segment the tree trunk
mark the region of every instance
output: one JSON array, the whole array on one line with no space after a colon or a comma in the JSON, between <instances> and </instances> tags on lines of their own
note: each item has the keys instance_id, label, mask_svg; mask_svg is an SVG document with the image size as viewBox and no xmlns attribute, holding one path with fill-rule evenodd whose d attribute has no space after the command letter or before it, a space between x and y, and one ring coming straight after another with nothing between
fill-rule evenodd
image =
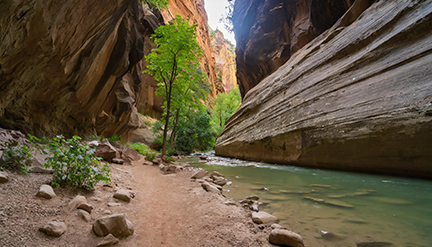
<instances>
[{"instance_id":1,"label":"tree trunk","mask_svg":"<svg viewBox=\"0 0 432 247\"><path fill-rule=\"evenodd\" d=\"M167 109L166 118L166 122L164 128L163 138L162 151L162 157L164 157L166 153L166 144L167 134L169 123L170 114L171 98L172 90L172 86L174 82L176 73L177 73L177 65L176 56L174 56L174 63L172 72L171 77L169 83L169 87L167 99L167 106L166 111Z\"/></svg>"},{"instance_id":2,"label":"tree trunk","mask_svg":"<svg viewBox=\"0 0 432 247\"><path fill-rule=\"evenodd\" d=\"M176 112L176 116L173 126L173 130L171 134L170 141L171 146L173 146L174 140L176 135L178 122L179 118L180 108L178 108Z\"/></svg>"}]
</instances>

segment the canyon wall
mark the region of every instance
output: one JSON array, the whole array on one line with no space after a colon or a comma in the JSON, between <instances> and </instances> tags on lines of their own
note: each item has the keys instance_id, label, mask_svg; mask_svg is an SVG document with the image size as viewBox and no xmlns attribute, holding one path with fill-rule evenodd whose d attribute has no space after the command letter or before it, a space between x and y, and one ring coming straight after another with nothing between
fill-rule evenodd
<instances>
[{"instance_id":1,"label":"canyon wall","mask_svg":"<svg viewBox=\"0 0 432 247\"><path fill-rule=\"evenodd\" d=\"M227 122L225 129L216 144L216 154L244 159L310 167L391 174L432 178L432 69L432 1L377 1L368 8L369 2L357 0L333 26L295 52L291 52L295 44L286 41L289 36L280 25L267 25L266 35L274 33L274 43L279 44L278 57L290 57L286 63L253 87L247 88L245 78L259 80L255 72L267 72L256 67L247 67L244 57L238 59L240 83L246 93L242 106ZM245 9L235 11L245 14L255 12L254 1L237 0L235 4L244 4ZM257 19L263 21L278 16L279 7L273 7ZM242 44L243 34L236 33L237 43L246 56L253 46ZM267 57L272 53L263 48L255 51L256 57L263 53ZM327 11L321 11L320 15L326 16ZM326 24L325 20L312 22ZM260 65L270 63L257 61Z\"/></svg>"},{"instance_id":2,"label":"canyon wall","mask_svg":"<svg viewBox=\"0 0 432 247\"><path fill-rule=\"evenodd\" d=\"M354 0L333 0L329 1L315 0L237 0L234 5L233 24L236 39L237 71L238 83L242 97L263 79L285 63L291 56L294 53L330 27L353 5ZM373 3L375 0L361 0L356 3L355 11L362 11Z\"/></svg>"},{"instance_id":3,"label":"canyon wall","mask_svg":"<svg viewBox=\"0 0 432 247\"><path fill-rule=\"evenodd\" d=\"M231 89L235 88L237 83L236 76L235 56L234 49L233 45L228 42L224 37L223 33L216 29L210 36L211 39L212 55L215 61L216 81L216 88L218 92L223 92L228 93Z\"/></svg>"},{"instance_id":4,"label":"canyon wall","mask_svg":"<svg viewBox=\"0 0 432 247\"><path fill-rule=\"evenodd\" d=\"M54 0L16 0L16 1L0 1L0 35L1 39L0 58L0 126L34 133L45 134L61 133L66 134L96 134L95 129L101 135L109 136L115 133L122 133L138 126L136 115L135 99L139 86L141 69L136 65L143 57L143 37L145 30L142 24L145 20L142 15L143 11L136 0L79 1L73 0L67 2Z\"/></svg>"}]
</instances>

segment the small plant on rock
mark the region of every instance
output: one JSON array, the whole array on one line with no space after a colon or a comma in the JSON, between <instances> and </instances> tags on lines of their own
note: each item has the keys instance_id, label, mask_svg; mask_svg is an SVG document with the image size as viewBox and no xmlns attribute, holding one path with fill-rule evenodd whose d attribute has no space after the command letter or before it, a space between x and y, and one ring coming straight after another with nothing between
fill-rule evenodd
<instances>
[{"instance_id":1,"label":"small plant on rock","mask_svg":"<svg viewBox=\"0 0 432 247\"><path fill-rule=\"evenodd\" d=\"M87 143L80 144L81 137L75 136L69 139L66 139L62 136L58 136L52 139L52 143L46 147L53 156L46 158L44 166L47 168L51 167L54 171L53 180L53 186L70 185L86 189L92 189L99 181L110 182L110 171L108 165L106 164L101 167L100 158L94 157L95 149L90 148Z\"/></svg>"}]
</instances>

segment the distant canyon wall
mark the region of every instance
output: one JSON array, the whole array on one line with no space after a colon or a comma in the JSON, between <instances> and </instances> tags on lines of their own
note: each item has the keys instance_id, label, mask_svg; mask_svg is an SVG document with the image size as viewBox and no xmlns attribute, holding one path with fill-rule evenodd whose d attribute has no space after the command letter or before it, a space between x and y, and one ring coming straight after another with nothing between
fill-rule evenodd
<instances>
[{"instance_id":1,"label":"distant canyon wall","mask_svg":"<svg viewBox=\"0 0 432 247\"><path fill-rule=\"evenodd\" d=\"M319 35L313 31L328 26L325 18L320 21L313 21L316 16L329 16L328 5L339 6L336 1L286 1L281 5L273 1L250 1L236 0L236 20L242 19L244 28L253 20L258 20L259 25L252 23L252 31L246 28L236 31L238 50L243 55L237 57L240 85L245 93L243 105L227 122L225 129L216 144L216 154L244 159L319 168L391 174L432 178L432 69L432 1L377 1L369 6L370 1L338 1L352 4L330 28ZM295 35L293 21L280 26L282 16L296 16L301 5L308 2L310 12L302 15L301 35ZM314 3L328 6L320 6L321 12L314 14ZM292 40L304 40L299 43Z\"/></svg>"},{"instance_id":2,"label":"distant canyon wall","mask_svg":"<svg viewBox=\"0 0 432 247\"><path fill-rule=\"evenodd\" d=\"M115 133L122 133L137 127L138 123L136 116L135 100L140 87L140 76L141 70L137 65L143 57L144 27L143 11L136 0L79 1L33 0L0 1L0 35L1 39L0 54L0 127L17 129L42 135L55 133L72 134L96 134L96 130L101 135L109 136Z\"/></svg>"},{"instance_id":3,"label":"distant canyon wall","mask_svg":"<svg viewBox=\"0 0 432 247\"><path fill-rule=\"evenodd\" d=\"M224 37L223 33L218 30L217 29L211 37L212 55L215 60L216 82L216 88L218 92L223 92L228 93L232 89L234 89L237 85L236 75L235 56L234 48L229 43Z\"/></svg>"}]
</instances>

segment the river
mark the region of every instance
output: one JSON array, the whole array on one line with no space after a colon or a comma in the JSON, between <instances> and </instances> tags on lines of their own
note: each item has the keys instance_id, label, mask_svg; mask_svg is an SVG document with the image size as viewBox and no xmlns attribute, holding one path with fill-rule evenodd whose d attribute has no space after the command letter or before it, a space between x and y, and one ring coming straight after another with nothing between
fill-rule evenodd
<instances>
[{"instance_id":1,"label":"river","mask_svg":"<svg viewBox=\"0 0 432 247\"><path fill-rule=\"evenodd\" d=\"M432 247L432 181L426 180L379 175L313 169L290 166L280 166L232 159L209 155L207 162L200 162L198 157L190 157L182 161L209 171L218 171L233 183L225 186L223 194L236 200L240 200L252 195L257 195L264 204L260 206L260 210L270 213L278 217L281 225L303 236L306 246L310 247L327 246L355 247L358 242L391 242L397 247Z\"/></svg>"}]
</instances>

